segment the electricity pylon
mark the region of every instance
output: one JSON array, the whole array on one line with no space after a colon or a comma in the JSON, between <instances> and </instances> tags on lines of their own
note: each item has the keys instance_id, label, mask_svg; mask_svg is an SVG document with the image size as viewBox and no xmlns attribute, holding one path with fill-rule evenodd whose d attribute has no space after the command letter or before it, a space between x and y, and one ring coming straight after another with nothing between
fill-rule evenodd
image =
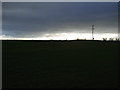
<instances>
[{"instance_id":1,"label":"electricity pylon","mask_svg":"<svg viewBox=\"0 0 120 90\"><path fill-rule=\"evenodd\" d=\"M92 40L94 40L94 29L95 29L93 24L92 27Z\"/></svg>"}]
</instances>

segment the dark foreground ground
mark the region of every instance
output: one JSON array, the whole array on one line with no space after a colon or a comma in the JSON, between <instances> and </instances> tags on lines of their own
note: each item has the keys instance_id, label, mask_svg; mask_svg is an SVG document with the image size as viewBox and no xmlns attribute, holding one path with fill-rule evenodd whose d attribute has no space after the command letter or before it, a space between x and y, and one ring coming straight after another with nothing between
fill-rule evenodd
<instances>
[{"instance_id":1,"label":"dark foreground ground","mask_svg":"<svg viewBox=\"0 0 120 90\"><path fill-rule=\"evenodd\" d=\"M2 48L3 50L3 56L2 54L3 62L2 60L3 64L2 63L3 69L3 88L97 88L113 88L117 88L119 83L118 81L119 79L118 71L119 61L119 48L120 42L110 42L90 41L4 41L2 42L3 46Z\"/></svg>"}]
</instances>

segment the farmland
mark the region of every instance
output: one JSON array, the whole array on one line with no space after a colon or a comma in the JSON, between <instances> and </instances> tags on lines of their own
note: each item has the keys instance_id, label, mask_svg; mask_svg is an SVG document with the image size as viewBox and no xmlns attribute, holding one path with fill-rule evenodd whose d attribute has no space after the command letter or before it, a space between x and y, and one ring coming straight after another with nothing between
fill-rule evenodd
<instances>
[{"instance_id":1,"label":"farmland","mask_svg":"<svg viewBox=\"0 0 120 90\"><path fill-rule=\"evenodd\" d=\"M120 42L106 41L75 41L52 41L27 40L21 41L23 40L3 40L2 43L2 54L3 80L3 88L100 88L98 87L105 88L113 88L118 87L118 73L119 48Z\"/></svg>"}]
</instances>

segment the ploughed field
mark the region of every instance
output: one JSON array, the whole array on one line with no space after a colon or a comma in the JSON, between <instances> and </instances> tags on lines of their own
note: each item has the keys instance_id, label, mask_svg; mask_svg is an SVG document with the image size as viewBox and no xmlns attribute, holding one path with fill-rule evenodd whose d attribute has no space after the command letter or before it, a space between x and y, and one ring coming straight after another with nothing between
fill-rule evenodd
<instances>
[{"instance_id":1,"label":"ploughed field","mask_svg":"<svg viewBox=\"0 0 120 90\"><path fill-rule=\"evenodd\" d=\"M109 88L114 87L118 87L118 81L119 75L118 71L119 61L119 50L120 42L116 42L108 41L110 42L100 41L69 41L35 41L9 40L3 40L2 43L2 66L3 72L2 70L3 76L2 75L3 81L2 80L3 85L3 88L93 88L100 87L104 88L107 87Z\"/></svg>"}]
</instances>

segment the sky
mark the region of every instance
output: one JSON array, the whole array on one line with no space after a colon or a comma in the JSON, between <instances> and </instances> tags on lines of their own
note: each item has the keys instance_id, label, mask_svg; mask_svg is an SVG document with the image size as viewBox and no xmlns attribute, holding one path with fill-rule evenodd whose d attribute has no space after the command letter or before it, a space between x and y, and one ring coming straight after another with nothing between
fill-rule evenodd
<instances>
[{"instance_id":1,"label":"sky","mask_svg":"<svg viewBox=\"0 0 120 90\"><path fill-rule=\"evenodd\" d=\"M111 37L115 37L118 32L118 6L117 2L3 2L2 5L2 37L5 38L19 38L24 39L22 38L41 39L71 39L82 38L86 38L90 39L91 37L91 26L95 24L95 28L94 33L95 38Z\"/></svg>"}]
</instances>

